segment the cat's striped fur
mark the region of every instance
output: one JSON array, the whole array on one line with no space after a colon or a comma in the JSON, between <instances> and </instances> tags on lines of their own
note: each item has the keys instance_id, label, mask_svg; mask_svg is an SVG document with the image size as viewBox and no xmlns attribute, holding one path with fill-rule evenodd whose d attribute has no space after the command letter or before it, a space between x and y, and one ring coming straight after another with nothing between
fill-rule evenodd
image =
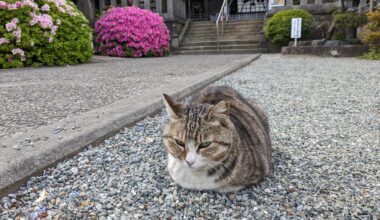
<instances>
[{"instance_id":1,"label":"cat's striped fur","mask_svg":"<svg viewBox=\"0 0 380 220\"><path fill-rule=\"evenodd\" d=\"M224 86L220 87L209 87L204 90L187 105L173 101L169 96L165 95L164 102L171 119L165 128L163 138L168 154L168 169L173 180L183 187L198 190L214 190L222 192L235 191L247 186L253 185L261 181L271 173L271 143L267 116L254 100L247 101L235 90L230 87Z\"/></svg>"}]
</instances>

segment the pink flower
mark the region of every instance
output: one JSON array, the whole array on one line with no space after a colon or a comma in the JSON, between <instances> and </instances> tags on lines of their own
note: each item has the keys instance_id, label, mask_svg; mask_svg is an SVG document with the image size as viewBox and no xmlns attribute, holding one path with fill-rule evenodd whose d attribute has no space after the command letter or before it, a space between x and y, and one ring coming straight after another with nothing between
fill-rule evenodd
<instances>
[{"instance_id":1,"label":"pink flower","mask_svg":"<svg viewBox=\"0 0 380 220\"><path fill-rule=\"evenodd\" d=\"M8 4L6 2L2 1L0 1L0 9L5 8L9 7L8 6Z\"/></svg>"},{"instance_id":2,"label":"pink flower","mask_svg":"<svg viewBox=\"0 0 380 220\"><path fill-rule=\"evenodd\" d=\"M18 1L15 3L15 4L17 8L21 8L23 5L23 3Z\"/></svg>"},{"instance_id":3,"label":"pink flower","mask_svg":"<svg viewBox=\"0 0 380 220\"><path fill-rule=\"evenodd\" d=\"M9 10L13 10L17 9L17 8L16 4L9 4L8 7Z\"/></svg>"},{"instance_id":4,"label":"pink flower","mask_svg":"<svg viewBox=\"0 0 380 220\"><path fill-rule=\"evenodd\" d=\"M30 22L30 25L33 26L36 24L38 24L44 29L52 28L53 24L52 18L51 16L47 14L37 15L35 13L31 13L31 16L32 18Z\"/></svg>"},{"instance_id":5,"label":"pink flower","mask_svg":"<svg viewBox=\"0 0 380 220\"><path fill-rule=\"evenodd\" d=\"M53 37L49 37L48 40L49 43L53 42Z\"/></svg>"},{"instance_id":6,"label":"pink flower","mask_svg":"<svg viewBox=\"0 0 380 220\"><path fill-rule=\"evenodd\" d=\"M50 10L50 6L48 4L44 4L41 8L42 11L49 11Z\"/></svg>"},{"instance_id":7,"label":"pink flower","mask_svg":"<svg viewBox=\"0 0 380 220\"><path fill-rule=\"evenodd\" d=\"M32 1L30 0L23 0L23 4L26 6L28 6L34 9L38 9L38 5Z\"/></svg>"},{"instance_id":8,"label":"pink flower","mask_svg":"<svg viewBox=\"0 0 380 220\"><path fill-rule=\"evenodd\" d=\"M16 48L12 50L12 54L15 55L19 55L21 60L21 61L25 61L25 54L23 50L19 48Z\"/></svg>"},{"instance_id":9,"label":"pink flower","mask_svg":"<svg viewBox=\"0 0 380 220\"><path fill-rule=\"evenodd\" d=\"M13 18L12 21L6 24L6 30L9 31L15 30L17 28L17 24L19 20L17 19L19 18Z\"/></svg>"},{"instance_id":10,"label":"pink flower","mask_svg":"<svg viewBox=\"0 0 380 220\"><path fill-rule=\"evenodd\" d=\"M8 44L10 41L8 39L4 38L0 38L0 45L4 44Z\"/></svg>"},{"instance_id":11,"label":"pink flower","mask_svg":"<svg viewBox=\"0 0 380 220\"><path fill-rule=\"evenodd\" d=\"M97 21L95 25L95 31L97 34L96 40L101 46L96 49L104 55L117 56L126 56L139 57L151 54L158 56L165 54L169 49L168 45L170 41L169 32L163 21L163 18L156 13L135 7L129 7L125 8L115 8L108 10L106 14ZM122 47L125 52L123 54L121 51L120 45L124 45Z\"/></svg>"},{"instance_id":12,"label":"pink flower","mask_svg":"<svg viewBox=\"0 0 380 220\"><path fill-rule=\"evenodd\" d=\"M21 42L21 35L22 33L21 28L18 27L17 30L15 30L12 34L16 37L16 41L17 43Z\"/></svg>"}]
</instances>

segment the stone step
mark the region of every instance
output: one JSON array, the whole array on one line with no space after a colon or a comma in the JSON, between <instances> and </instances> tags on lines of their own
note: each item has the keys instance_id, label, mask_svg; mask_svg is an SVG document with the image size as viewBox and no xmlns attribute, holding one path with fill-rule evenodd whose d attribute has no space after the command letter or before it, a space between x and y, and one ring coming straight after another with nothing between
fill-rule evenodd
<instances>
[{"instance_id":1,"label":"stone step","mask_svg":"<svg viewBox=\"0 0 380 220\"><path fill-rule=\"evenodd\" d=\"M259 32L255 31L249 31L245 32L224 32L223 36L220 32L219 35L221 37L228 37L235 36L237 37L242 36L263 35ZM187 33L184 38L185 39L192 39L212 37L216 37L217 35L217 33L215 31L214 33L210 32L211 33Z\"/></svg>"},{"instance_id":2,"label":"stone step","mask_svg":"<svg viewBox=\"0 0 380 220\"><path fill-rule=\"evenodd\" d=\"M268 49L262 48L258 49L237 49L233 50L229 49L217 50L193 50L179 51L178 53L182 55L193 55L212 54L249 54L266 53Z\"/></svg>"},{"instance_id":3,"label":"stone step","mask_svg":"<svg viewBox=\"0 0 380 220\"><path fill-rule=\"evenodd\" d=\"M232 29L224 29L223 33L229 35L227 34L242 33L248 33L246 34L255 33L260 33L262 32L262 28L261 27L259 28L252 28L236 29L230 30ZM216 29L200 30L193 30L189 29L186 34L187 35L200 35L215 34L217 33ZM219 33L221 33L221 30L219 30Z\"/></svg>"},{"instance_id":4,"label":"stone step","mask_svg":"<svg viewBox=\"0 0 380 220\"><path fill-rule=\"evenodd\" d=\"M232 45L249 44L259 44L263 41L259 40L221 40L219 43L219 45ZM217 45L217 41L215 40L211 40L209 41L202 41L196 42L198 41L188 42L183 42L181 43L181 47L194 46L206 46Z\"/></svg>"},{"instance_id":5,"label":"stone step","mask_svg":"<svg viewBox=\"0 0 380 220\"><path fill-rule=\"evenodd\" d=\"M226 50L247 49L260 49L265 48L260 44L238 44L236 45L219 45L219 49L222 50ZM215 50L217 49L217 45L204 45L200 46L181 46L180 49L181 51L202 50Z\"/></svg>"},{"instance_id":6,"label":"stone step","mask_svg":"<svg viewBox=\"0 0 380 220\"><path fill-rule=\"evenodd\" d=\"M229 25L234 25L232 26L239 25L246 25L257 24L262 25L264 22L264 20L260 19L255 19L253 20L232 21L228 21L223 23L228 26ZM193 22L192 21L191 26L196 27L202 27L215 26L216 22L213 22L207 21L205 22ZM220 21L219 23L221 23Z\"/></svg>"},{"instance_id":7,"label":"stone step","mask_svg":"<svg viewBox=\"0 0 380 220\"><path fill-rule=\"evenodd\" d=\"M261 29L263 28L263 25L236 25L234 26L223 26L224 30L228 31L229 30L241 30L248 29L252 30ZM188 31L204 31L213 30L217 30L216 26L215 25L207 27L194 27L190 25ZM219 27L220 31L222 28L221 24Z\"/></svg>"},{"instance_id":8,"label":"stone step","mask_svg":"<svg viewBox=\"0 0 380 220\"><path fill-rule=\"evenodd\" d=\"M259 34L255 34L257 35L224 35L219 37L219 40L222 41L229 41L248 40L246 41L253 40L258 40L256 41L264 40L264 36ZM193 38L189 38L185 37L183 41L183 43L197 42L212 41L216 41L217 39L216 35L212 35L212 36L201 37Z\"/></svg>"}]
</instances>

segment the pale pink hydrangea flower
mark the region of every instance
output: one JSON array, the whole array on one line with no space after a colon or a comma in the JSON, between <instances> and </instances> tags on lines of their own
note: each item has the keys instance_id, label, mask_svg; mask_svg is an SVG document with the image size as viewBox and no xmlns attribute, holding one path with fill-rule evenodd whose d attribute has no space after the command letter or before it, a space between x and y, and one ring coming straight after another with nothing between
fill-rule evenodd
<instances>
[{"instance_id":1,"label":"pale pink hydrangea flower","mask_svg":"<svg viewBox=\"0 0 380 220\"><path fill-rule=\"evenodd\" d=\"M59 19L57 19L56 22L57 26L61 24L61 20Z\"/></svg>"},{"instance_id":2,"label":"pale pink hydrangea flower","mask_svg":"<svg viewBox=\"0 0 380 220\"><path fill-rule=\"evenodd\" d=\"M2 1L0 1L0 9L5 8L9 7L8 6L8 4L6 2Z\"/></svg>"},{"instance_id":3,"label":"pale pink hydrangea flower","mask_svg":"<svg viewBox=\"0 0 380 220\"><path fill-rule=\"evenodd\" d=\"M52 17L50 15L46 14L38 15L34 13L31 13L31 16L32 18L30 22L30 25L33 26L38 23L42 28L47 29L52 27L53 25Z\"/></svg>"},{"instance_id":4,"label":"pale pink hydrangea flower","mask_svg":"<svg viewBox=\"0 0 380 220\"><path fill-rule=\"evenodd\" d=\"M50 6L48 4L44 4L41 8L42 11L49 11L50 10Z\"/></svg>"},{"instance_id":5,"label":"pale pink hydrangea flower","mask_svg":"<svg viewBox=\"0 0 380 220\"><path fill-rule=\"evenodd\" d=\"M16 48L12 50L12 54L15 55L19 55L21 60L21 61L25 61L25 54L23 50L19 48Z\"/></svg>"},{"instance_id":6,"label":"pale pink hydrangea flower","mask_svg":"<svg viewBox=\"0 0 380 220\"><path fill-rule=\"evenodd\" d=\"M21 28L18 27L17 30L15 30L12 34L16 37L16 41L17 43L21 42L21 37L22 33Z\"/></svg>"},{"instance_id":7,"label":"pale pink hydrangea flower","mask_svg":"<svg viewBox=\"0 0 380 220\"><path fill-rule=\"evenodd\" d=\"M10 41L8 39L4 38L0 38L0 45L4 44L8 44Z\"/></svg>"},{"instance_id":8,"label":"pale pink hydrangea flower","mask_svg":"<svg viewBox=\"0 0 380 220\"><path fill-rule=\"evenodd\" d=\"M17 8L16 4L9 4L8 7L9 10L13 10L17 9Z\"/></svg>"},{"instance_id":9,"label":"pale pink hydrangea flower","mask_svg":"<svg viewBox=\"0 0 380 220\"><path fill-rule=\"evenodd\" d=\"M55 25L51 27L51 34L55 35L57 30L58 30L58 26Z\"/></svg>"},{"instance_id":10,"label":"pale pink hydrangea flower","mask_svg":"<svg viewBox=\"0 0 380 220\"><path fill-rule=\"evenodd\" d=\"M38 9L38 5L32 1L30 0L23 0L23 3L24 5L32 7L34 9Z\"/></svg>"},{"instance_id":11,"label":"pale pink hydrangea flower","mask_svg":"<svg viewBox=\"0 0 380 220\"><path fill-rule=\"evenodd\" d=\"M20 8L23 7L23 3L18 1L16 3L15 1L16 8Z\"/></svg>"},{"instance_id":12,"label":"pale pink hydrangea flower","mask_svg":"<svg viewBox=\"0 0 380 220\"><path fill-rule=\"evenodd\" d=\"M17 23L19 22L18 18L13 18L12 21L6 24L6 30L9 31L15 30L17 27Z\"/></svg>"},{"instance_id":13,"label":"pale pink hydrangea flower","mask_svg":"<svg viewBox=\"0 0 380 220\"><path fill-rule=\"evenodd\" d=\"M49 37L48 40L49 43L53 42L53 37Z\"/></svg>"}]
</instances>

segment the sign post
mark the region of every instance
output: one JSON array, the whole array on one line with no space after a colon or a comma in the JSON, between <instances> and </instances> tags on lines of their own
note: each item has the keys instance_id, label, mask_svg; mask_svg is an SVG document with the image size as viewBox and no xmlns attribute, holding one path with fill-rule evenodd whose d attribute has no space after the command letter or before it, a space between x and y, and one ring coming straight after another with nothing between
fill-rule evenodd
<instances>
[{"instance_id":1,"label":"sign post","mask_svg":"<svg viewBox=\"0 0 380 220\"><path fill-rule=\"evenodd\" d=\"M300 38L301 38L301 30L302 22L302 18L292 18L291 23L292 21L291 26L291 38L294 38L295 40L295 46L297 46L297 39Z\"/></svg>"}]
</instances>

